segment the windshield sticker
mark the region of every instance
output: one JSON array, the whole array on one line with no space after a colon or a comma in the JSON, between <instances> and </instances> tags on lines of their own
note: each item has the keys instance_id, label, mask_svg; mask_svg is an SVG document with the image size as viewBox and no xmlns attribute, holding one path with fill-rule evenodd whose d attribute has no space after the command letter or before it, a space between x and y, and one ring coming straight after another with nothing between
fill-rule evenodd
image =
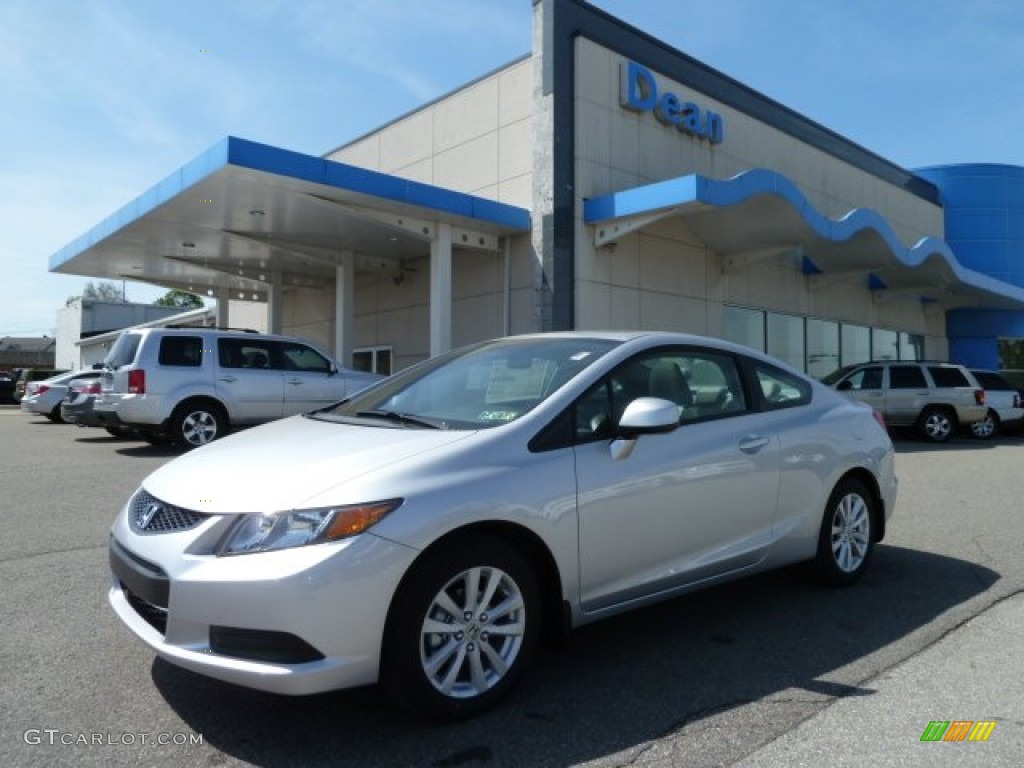
<instances>
[{"instance_id":1,"label":"windshield sticker","mask_svg":"<svg viewBox=\"0 0 1024 768\"><path fill-rule=\"evenodd\" d=\"M504 360L496 362L492 365L485 400L486 404L523 400L539 400L543 394L549 367L548 361L534 359L529 367L517 368L509 368Z\"/></svg>"}]
</instances>

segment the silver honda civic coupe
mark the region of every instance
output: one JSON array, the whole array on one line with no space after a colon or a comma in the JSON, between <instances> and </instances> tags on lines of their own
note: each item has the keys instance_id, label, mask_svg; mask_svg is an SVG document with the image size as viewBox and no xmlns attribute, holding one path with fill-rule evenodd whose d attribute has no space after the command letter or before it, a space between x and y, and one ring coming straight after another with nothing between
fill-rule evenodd
<instances>
[{"instance_id":1,"label":"silver honda civic coupe","mask_svg":"<svg viewBox=\"0 0 1024 768\"><path fill-rule=\"evenodd\" d=\"M225 681L283 694L306 694L377 683L418 712L441 720L471 716L495 704L522 675L542 638L639 606L783 564L805 562L813 577L844 586L860 578L892 512L897 491L893 446L876 413L768 356L718 340L682 334L574 332L513 337L475 344L413 366L332 407L244 431L175 459L148 476L117 517L110 537L111 604L124 623L159 655L173 664Z\"/></svg>"}]
</instances>

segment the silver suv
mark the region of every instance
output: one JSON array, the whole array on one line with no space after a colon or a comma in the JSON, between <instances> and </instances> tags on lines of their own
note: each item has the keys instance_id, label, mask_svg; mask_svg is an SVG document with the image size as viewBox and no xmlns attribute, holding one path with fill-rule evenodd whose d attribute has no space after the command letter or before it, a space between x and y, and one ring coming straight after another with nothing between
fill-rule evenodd
<instances>
[{"instance_id":1,"label":"silver suv","mask_svg":"<svg viewBox=\"0 0 1024 768\"><path fill-rule=\"evenodd\" d=\"M307 342L291 337L196 327L139 329L122 332L104 361L101 392L93 403L96 420L109 429L135 429L150 443L174 442L189 447L205 444L225 434L232 426L261 423L326 406L339 401L381 378L377 375L340 368L329 356Z\"/></svg>"},{"instance_id":2,"label":"silver suv","mask_svg":"<svg viewBox=\"0 0 1024 768\"><path fill-rule=\"evenodd\" d=\"M843 367L822 380L850 398L866 403L882 413L888 426L913 427L928 441L945 442L962 426L968 427L986 418L985 390L964 366L943 362L878 361Z\"/></svg>"}]
</instances>

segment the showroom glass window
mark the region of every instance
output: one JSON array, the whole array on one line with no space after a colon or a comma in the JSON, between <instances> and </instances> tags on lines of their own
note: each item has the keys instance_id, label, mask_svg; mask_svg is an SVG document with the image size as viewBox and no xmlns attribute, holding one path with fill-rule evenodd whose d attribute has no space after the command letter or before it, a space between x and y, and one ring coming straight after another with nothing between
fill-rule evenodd
<instances>
[{"instance_id":1,"label":"showroom glass window","mask_svg":"<svg viewBox=\"0 0 1024 768\"><path fill-rule=\"evenodd\" d=\"M899 351L899 334L894 331L875 328L872 333L872 360L894 360L898 359Z\"/></svg>"},{"instance_id":2,"label":"showroom glass window","mask_svg":"<svg viewBox=\"0 0 1024 768\"><path fill-rule=\"evenodd\" d=\"M844 366L863 362L871 360L871 333L869 328L850 324L843 324L841 330L842 358L841 362Z\"/></svg>"},{"instance_id":3,"label":"showroom glass window","mask_svg":"<svg viewBox=\"0 0 1024 768\"><path fill-rule=\"evenodd\" d=\"M786 362L798 369L803 370L805 363L804 328L804 321L802 317L777 313L767 313L767 323L766 350L769 355Z\"/></svg>"},{"instance_id":4,"label":"showroom glass window","mask_svg":"<svg viewBox=\"0 0 1024 768\"><path fill-rule=\"evenodd\" d=\"M840 345L839 324L835 322L809 318L806 325L807 343L807 361L806 370L809 375L820 379L840 367Z\"/></svg>"},{"instance_id":5,"label":"showroom glass window","mask_svg":"<svg viewBox=\"0 0 1024 768\"><path fill-rule=\"evenodd\" d=\"M765 323L764 312L756 310L728 306L723 309L724 337L730 341L747 346L761 352L765 352Z\"/></svg>"}]
</instances>

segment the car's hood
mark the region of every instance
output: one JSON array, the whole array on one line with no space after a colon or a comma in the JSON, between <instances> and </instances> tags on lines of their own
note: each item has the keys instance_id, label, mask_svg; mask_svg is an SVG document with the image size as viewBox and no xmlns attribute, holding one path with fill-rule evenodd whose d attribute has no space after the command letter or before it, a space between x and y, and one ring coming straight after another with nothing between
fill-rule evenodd
<instances>
[{"instance_id":1,"label":"car's hood","mask_svg":"<svg viewBox=\"0 0 1024 768\"><path fill-rule=\"evenodd\" d=\"M142 485L157 498L184 508L213 513L270 512L301 508L304 501L368 473L470 437L474 432L350 425L302 417L292 417L232 435L177 458L150 475Z\"/></svg>"}]
</instances>

